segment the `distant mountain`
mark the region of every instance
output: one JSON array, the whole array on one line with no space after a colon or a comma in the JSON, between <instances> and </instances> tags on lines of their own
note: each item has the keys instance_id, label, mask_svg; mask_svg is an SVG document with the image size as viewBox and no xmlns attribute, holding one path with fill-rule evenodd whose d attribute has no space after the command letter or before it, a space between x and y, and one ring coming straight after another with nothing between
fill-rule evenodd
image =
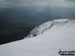
<instances>
[{"instance_id":1,"label":"distant mountain","mask_svg":"<svg viewBox=\"0 0 75 56\"><path fill-rule=\"evenodd\" d=\"M27 36L34 27L39 25L47 21L56 19L61 18L61 19L65 18L69 18L70 19L75 18L75 9L73 8L58 7L38 7L34 6L32 7L0 7L0 44L8 43L14 41L22 39Z\"/></svg>"},{"instance_id":2,"label":"distant mountain","mask_svg":"<svg viewBox=\"0 0 75 56\"><path fill-rule=\"evenodd\" d=\"M34 32L29 34L31 35L26 39L21 40L19 41L13 42L8 44L0 45L0 56L60 56L58 52L61 50L59 49L67 50L65 51L70 50L75 50L75 20L69 19L59 19L57 20L49 21L34 28L31 32ZM32 34L36 34L36 36L34 35ZM31 37L33 38L28 38Z\"/></svg>"}]
</instances>

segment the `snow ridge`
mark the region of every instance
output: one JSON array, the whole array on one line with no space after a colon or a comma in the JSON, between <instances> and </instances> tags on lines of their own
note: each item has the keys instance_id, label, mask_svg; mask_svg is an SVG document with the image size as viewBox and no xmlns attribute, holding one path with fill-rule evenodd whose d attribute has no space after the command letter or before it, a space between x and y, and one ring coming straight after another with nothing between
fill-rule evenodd
<instances>
[{"instance_id":1,"label":"snow ridge","mask_svg":"<svg viewBox=\"0 0 75 56\"><path fill-rule=\"evenodd\" d=\"M3 45L0 45L0 56L60 56L59 53L60 49L63 51L74 51L75 49L75 20L63 19L59 19L57 20L49 21L43 24L38 26L35 30L36 31L37 29L38 33L39 34L40 31L40 33L44 30L46 31L42 32L44 33L36 36L35 38L31 38L25 39L18 41ZM32 32L34 30L33 28ZM33 32L32 34L34 34Z\"/></svg>"},{"instance_id":2,"label":"snow ridge","mask_svg":"<svg viewBox=\"0 0 75 56\"><path fill-rule=\"evenodd\" d=\"M68 23L69 22L73 22L74 21L75 23L75 20L67 19L59 19L57 20L49 21L40 25L35 27L30 33L30 35L29 33L27 37L34 37L40 34L42 34L46 31L52 28L54 27L52 26L59 26L60 25L61 26Z\"/></svg>"}]
</instances>

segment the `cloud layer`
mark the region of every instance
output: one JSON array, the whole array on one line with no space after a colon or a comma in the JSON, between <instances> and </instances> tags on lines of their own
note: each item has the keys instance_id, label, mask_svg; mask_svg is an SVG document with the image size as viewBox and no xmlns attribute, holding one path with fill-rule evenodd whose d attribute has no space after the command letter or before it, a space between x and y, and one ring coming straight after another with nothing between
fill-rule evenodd
<instances>
[{"instance_id":1,"label":"cloud layer","mask_svg":"<svg viewBox=\"0 0 75 56\"><path fill-rule=\"evenodd\" d=\"M35 6L63 6L74 7L75 3L75 0L0 0L0 6L11 6L9 7L15 6L19 7L24 6L22 7Z\"/></svg>"}]
</instances>

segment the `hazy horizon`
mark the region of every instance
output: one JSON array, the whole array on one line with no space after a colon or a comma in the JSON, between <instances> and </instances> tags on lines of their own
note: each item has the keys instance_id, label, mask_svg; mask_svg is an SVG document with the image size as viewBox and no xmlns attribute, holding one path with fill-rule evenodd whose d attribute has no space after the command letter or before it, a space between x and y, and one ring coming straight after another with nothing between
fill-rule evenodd
<instances>
[{"instance_id":1,"label":"hazy horizon","mask_svg":"<svg viewBox=\"0 0 75 56\"><path fill-rule=\"evenodd\" d=\"M74 4L75 6L75 0L0 0L0 7L34 7L32 6L41 7L39 6L43 7L44 5L44 7L48 6L52 7L56 6L54 7L64 7L75 8Z\"/></svg>"}]
</instances>

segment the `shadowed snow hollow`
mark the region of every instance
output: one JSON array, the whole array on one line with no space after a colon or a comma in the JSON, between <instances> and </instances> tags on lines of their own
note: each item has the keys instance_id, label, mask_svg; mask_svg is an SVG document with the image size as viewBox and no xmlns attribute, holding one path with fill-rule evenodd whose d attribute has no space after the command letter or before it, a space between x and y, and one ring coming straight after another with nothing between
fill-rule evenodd
<instances>
[{"instance_id":1,"label":"shadowed snow hollow","mask_svg":"<svg viewBox=\"0 0 75 56\"><path fill-rule=\"evenodd\" d=\"M63 19L59 19L57 20L49 21L37 27L34 28L36 29L33 29L29 35L29 37L36 37L34 38L30 38L19 41L18 41L11 43L3 45L0 45L0 56L61 56L58 54L59 50L60 49L68 51L66 50L73 50L71 51L75 50L75 20Z\"/></svg>"}]
</instances>

